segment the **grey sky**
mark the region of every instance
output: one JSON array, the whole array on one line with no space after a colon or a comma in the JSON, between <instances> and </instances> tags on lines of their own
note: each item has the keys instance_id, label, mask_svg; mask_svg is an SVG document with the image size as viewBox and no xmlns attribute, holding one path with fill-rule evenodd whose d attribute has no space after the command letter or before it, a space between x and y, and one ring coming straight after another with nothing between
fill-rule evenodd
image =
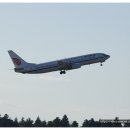
<instances>
[{"instance_id":1,"label":"grey sky","mask_svg":"<svg viewBox=\"0 0 130 130\"><path fill-rule=\"evenodd\" d=\"M130 106L129 102L130 96L130 39L130 4L0 4L0 49L1 47L0 56L1 62L0 73L1 71L0 80L0 113L3 114L8 113L12 118L15 117L21 118L23 115L25 118L30 117L34 119L39 115L42 120L51 120L58 116L61 118L64 114L67 114L70 120L76 120L81 123L85 118L89 119L93 117L94 119L105 118L113 118L118 115L121 118L130 118ZM58 72L36 75L28 75L18 74L10 70L14 67L6 51L12 49L27 61L38 63L79 55L99 52L108 54L112 57L103 64L103 68L98 64L83 67L79 69L67 72L67 74L61 76Z\"/></svg>"}]
</instances>

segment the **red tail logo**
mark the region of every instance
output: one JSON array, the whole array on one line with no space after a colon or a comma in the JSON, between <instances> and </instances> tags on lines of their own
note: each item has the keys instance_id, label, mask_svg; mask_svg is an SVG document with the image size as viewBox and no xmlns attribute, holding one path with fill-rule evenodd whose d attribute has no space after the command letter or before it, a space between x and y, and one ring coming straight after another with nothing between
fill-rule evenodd
<instances>
[{"instance_id":1,"label":"red tail logo","mask_svg":"<svg viewBox=\"0 0 130 130\"><path fill-rule=\"evenodd\" d=\"M16 58L12 58L12 59L14 63L15 64L19 66L21 64L21 60Z\"/></svg>"}]
</instances>

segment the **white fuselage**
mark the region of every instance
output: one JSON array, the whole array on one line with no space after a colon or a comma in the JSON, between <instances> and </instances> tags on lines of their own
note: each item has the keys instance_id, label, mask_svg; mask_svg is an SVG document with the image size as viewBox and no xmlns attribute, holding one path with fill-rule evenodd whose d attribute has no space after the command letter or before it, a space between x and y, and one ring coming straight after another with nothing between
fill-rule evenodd
<instances>
[{"instance_id":1,"label":"white fuselage","mask_svg":"<svg viewBox=\"0 0 130 130\"><path fill-rule=\"evenodd\" d=\"M27 73L32 74L45 73L55 71L69 70L73 69L77 69L84 65L86 65L100 62L101 63L108 59L111 56L101 53L93 53L95 54L91 54L80 56L69 58L59 60L45 63L39 64L33 64L32 66L28 66L28 67L23 69L21 73Z\"/></svg>"}]
</instances>

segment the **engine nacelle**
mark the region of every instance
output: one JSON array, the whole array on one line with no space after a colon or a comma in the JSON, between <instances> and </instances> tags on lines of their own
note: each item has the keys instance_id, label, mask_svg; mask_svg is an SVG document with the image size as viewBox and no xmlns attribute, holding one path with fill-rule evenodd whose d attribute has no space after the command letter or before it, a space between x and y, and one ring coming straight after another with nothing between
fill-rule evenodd
<instances>
[{"instance_id":1,"label":"engine nacelle","mask_svg":"<svg viewBox=\"0 0 130 130\"><path fill-rule=\"evenodd\" d=\"M71 69L76 69L81 68L81 64L77 63L74 63L76 64L73 64Z\"/></svg>"}]
</instances>

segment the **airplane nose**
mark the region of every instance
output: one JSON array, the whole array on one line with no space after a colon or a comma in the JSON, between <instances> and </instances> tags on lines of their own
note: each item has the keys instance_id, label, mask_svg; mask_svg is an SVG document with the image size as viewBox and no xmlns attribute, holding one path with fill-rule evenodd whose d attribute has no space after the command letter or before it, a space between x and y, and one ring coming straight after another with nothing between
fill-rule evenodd
<instances>
[{"instance_id":1,"label":"airplane nose","mask_svg":"<svg viewBox=\"0 0 130 130\"><path fill-rule=\"evenodd\" d=\"M107 58L110 58L110 55L107 55Z\"/></svg>"}]
</instances>

